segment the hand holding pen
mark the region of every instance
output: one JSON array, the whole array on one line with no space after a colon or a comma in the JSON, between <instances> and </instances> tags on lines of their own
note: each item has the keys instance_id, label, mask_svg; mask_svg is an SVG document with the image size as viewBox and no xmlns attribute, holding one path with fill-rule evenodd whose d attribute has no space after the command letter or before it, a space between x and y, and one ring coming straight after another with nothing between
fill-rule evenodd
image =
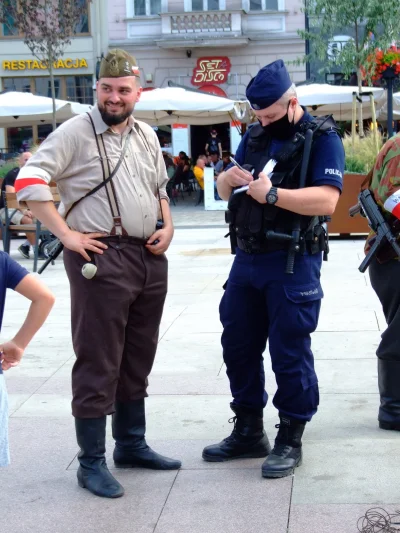
<instances>
[{"instance_id":1,"label":"hand holding pen","mask_svg":"<svg viewBox=\"0 0 400 533\"><path fill-rule=\"evenodd\" d=\"M262 172L264 172L269 178L272 173L276 164L276 160L272 159L270 159L265 166ZM234 190L234 194L235 194L248 191L249 187L250 186L246 184L246 185ZM246 172L232 157L230 157L231 162L237 167L243 171Z\"/></svg>"},{"instance_id":2,"label":"hand holding pen","mask_svg":"<svg viewBox=\"0 0 400 533\"><path fill-rule=\"evenodd\" d=\"M224 179L227 184L233 188L242 186L247 185L253 180L252 174L248 171L244 169L237 164L224 172Z\"/></svg>"}]
</instances>

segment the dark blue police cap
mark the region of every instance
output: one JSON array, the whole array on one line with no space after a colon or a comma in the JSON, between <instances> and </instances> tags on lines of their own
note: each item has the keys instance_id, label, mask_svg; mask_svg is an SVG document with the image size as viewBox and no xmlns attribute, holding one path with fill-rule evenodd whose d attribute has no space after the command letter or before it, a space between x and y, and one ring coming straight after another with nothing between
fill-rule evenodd
<instances>
[{"instance_id":1,"label":"dark blue police cap","mask_svg":"<svg viewBox=\"0 0 400 533\"><path fill-rule=\"evenodd\" d=\"M249 83L246 90L246 96L249 101L252 108L256 110L265 109L273 104L291 87L292 83L288 72L283 61L282 60L278 60L264 67L263 67Z\"/></svg>"}]
</instances>

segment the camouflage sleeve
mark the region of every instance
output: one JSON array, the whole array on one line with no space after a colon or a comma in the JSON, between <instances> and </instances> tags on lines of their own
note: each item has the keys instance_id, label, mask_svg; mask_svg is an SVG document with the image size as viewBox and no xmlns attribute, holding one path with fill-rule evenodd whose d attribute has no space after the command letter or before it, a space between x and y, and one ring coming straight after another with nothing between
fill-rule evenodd
<instances>
[{"instance_id":1,"label":"camouflage sleeve","mask_svg":"<svg viewBox=\"0 0 400 533\"><path fill-rule=\"evenodd\" d=\"M396 136L385 144L378 156L375 164L371 186L377 203L382 207L386 200L397 191L400 190L400 136Z\"/></svg>"},{"instance_id":2,"label":"camouflage sleeve","mask_svg":"<svg viewBox=\"0 0 400 533\"><path fill-rule=\"evenodd\" d=\"M374 166L371 184L370 188L374 195L376 201L383 211L385 218L390 219L390 213L383 208L385 201L400 189L400 136L396 136L385 143L378 155ZM371 230L367 238L365 246L365 253L368 253L375 237L375 233Z\"/></svg>"}]
</instances>

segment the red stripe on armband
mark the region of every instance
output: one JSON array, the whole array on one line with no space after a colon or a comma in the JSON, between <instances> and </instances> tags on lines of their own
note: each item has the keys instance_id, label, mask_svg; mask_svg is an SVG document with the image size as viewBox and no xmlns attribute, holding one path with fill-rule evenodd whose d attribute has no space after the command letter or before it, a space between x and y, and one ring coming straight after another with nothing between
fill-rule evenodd
<instances>
[{"instance_id":1,"label":"red stripe on armband","mask_svg":"<svg viewBox=\"0 0 400 533\"><path fill-rule=\"evenodd\" d=\"M397 203L393 210L392 211L392 216L393 214L396 218L400 219L400 203Z\"/></svg>"},{"instance_id":2,"label":"red stripe on armband","mask_svg":"<svg viewBox=\"0 0 400 533\"><path fill-rule=\"evenodd\" d=\"M17 192L29 186L34 185L46 185L47 187L47 183L42 179L38 178L20 178L22 179L17 179L14 186L16 191Z\"/></svg>"}]
</instances>

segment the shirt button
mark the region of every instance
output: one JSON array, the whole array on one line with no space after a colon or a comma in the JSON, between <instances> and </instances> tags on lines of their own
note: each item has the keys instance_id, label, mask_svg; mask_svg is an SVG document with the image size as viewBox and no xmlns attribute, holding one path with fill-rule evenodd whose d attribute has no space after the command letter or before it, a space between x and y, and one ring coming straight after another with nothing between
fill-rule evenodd
<instances>
[{"instance_id":1,"label":"shirt button","mask_svg":"<svg viewBox=\"0 0 400 533\"><path fill-rule=\"evenodd\" d=\"M147 218L147 215L145 215L144 218Z\"/></svg>"}]
</instances>

